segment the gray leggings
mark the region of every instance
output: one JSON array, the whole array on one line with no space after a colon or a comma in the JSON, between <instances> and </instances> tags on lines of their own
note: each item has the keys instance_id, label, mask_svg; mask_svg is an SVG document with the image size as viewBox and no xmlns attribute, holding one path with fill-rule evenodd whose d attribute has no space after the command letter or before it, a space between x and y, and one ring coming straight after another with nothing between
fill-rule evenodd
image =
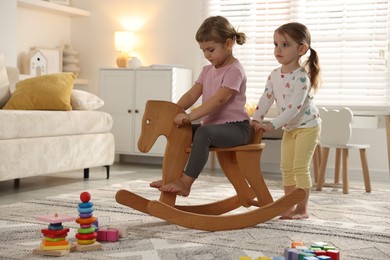
<instances>
[{"instance_id":1,"label":"gray leggings","mask_svg":"<svg viewBox=\"0 0 390 260\"><path fill-rule=\"evenodd\" d=\"M245 120L245 121L221 124L217 125L209 125L203 126L196 124L192 124L193 134L193 141L192 148L187 166L184 174L195 179L199 176L207 161L209 156L209 147L230 147L247 144L250 141L251 129L249 121Z\"/></svg>"}]
</instances>

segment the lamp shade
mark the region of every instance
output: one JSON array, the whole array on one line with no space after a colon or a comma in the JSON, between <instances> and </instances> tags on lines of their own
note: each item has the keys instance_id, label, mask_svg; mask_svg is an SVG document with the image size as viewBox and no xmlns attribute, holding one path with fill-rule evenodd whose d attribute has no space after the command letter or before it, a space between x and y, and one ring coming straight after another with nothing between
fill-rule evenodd
<instances>
[{"instance_id":1,"label":"lamp shade","mask_svg":"<svg viewBox=\"0 0 390 260\"><path fill-rule=\"evenodd\" d=\"M129 31L118 31L116 32L115 33L115 46L116 50L121 51L125 51L127 52L133 50L134 42L134 33Z\"/></svg>"}]
</instances>

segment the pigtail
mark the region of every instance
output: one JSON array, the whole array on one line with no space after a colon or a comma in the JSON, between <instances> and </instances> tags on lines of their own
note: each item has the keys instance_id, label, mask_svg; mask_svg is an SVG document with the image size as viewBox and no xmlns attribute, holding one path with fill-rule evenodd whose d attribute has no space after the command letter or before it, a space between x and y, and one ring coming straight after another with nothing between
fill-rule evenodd
<instances>
[{"instance_id":1,"label":"pigtail","mask_svg":"<svg viewBox=\"0 0 390 260\"><path fill-rule=\"evenodd\" d=\"M236 32L235 36L236 42L237 44L242 45L246 42L246 37L245 33L240 32Z\"/></svg>"},{"instance_id":2,"label":"pigtail","mask_svg":"<svg viewBox=\"0 0 390 260\"><path fill-rule=\"evenodd\" d=\"M320 86L321 84L320 68L319 59L317 53L314 49L310 47L309 49L310 51L310 55L304 64L304 67L307 69L308 73L311 83L312 89L316 92Z\"/></svg>"}]
</instances>

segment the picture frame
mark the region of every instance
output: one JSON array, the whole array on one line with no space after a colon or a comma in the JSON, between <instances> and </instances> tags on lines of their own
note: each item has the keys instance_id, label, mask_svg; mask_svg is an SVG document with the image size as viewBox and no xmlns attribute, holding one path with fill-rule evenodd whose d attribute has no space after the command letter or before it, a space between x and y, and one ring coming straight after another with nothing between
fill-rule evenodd
<instances>
[{"instance_id":1,"label":"picture frame","mask_svg":"<svg viewBox=\"0 0 390 260\"><path fill-rule=\"evenodd\" d=\"M43 48L35 47L31 49L34 49L39 50L45 57L47 60L47 68L46 72L47 74L58 73L62 72L62 49L60 48Z\"/></svg>"}]
</instances>

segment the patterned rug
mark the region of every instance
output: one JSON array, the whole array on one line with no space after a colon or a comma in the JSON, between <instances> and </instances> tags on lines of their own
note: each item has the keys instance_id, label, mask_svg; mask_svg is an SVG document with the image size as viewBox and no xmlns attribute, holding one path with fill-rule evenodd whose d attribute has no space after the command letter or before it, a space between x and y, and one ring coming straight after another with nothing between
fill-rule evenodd
<instances>
[{"instance_id":1,"label":"patterned rug","mask_svg":"<svg viewBox=\"0 0 390 260\"><path fill-rule=\"evenodd\" d=\"M126 227L129 235L116 242L103 243L103 249L95 251L73 252L66 259L123 259L146 260L161 259L165 260L186 259L237 259L241 256L250 256L254 259L260 256L282 256L284 249L294 241L301 241L309 245L315 242L325 242L341 251L341 259L390 259L390 205L389 200L390 190L376 190L371 193L365 193L363 189L351 188L349 195L343 195L340 188L325 188L320 192L312 190L309 207L311 216L309 220L281 220L277 218L250 228L231 231L209 232L187 229L144 214L116 203L114 198L117 190L126 189L150 199L158 199L159 193L147 186L151 180L144 179L125 183L90 191L95 208L94 216L98 217L100 227ZM0 259L39 259L43 256L33 255L32 250L38 246L42 237L40 229L47 228L47 224L36 220L35 216L57 213L78 216L77 208L80 193L76 194L65 194L46 198L45 200L31 200L9 205L0 206ZM195 182L189 198L178 198L178 204L202 204L225 198L234 194L233 188L224 177L202 176ZM282 195L280 182L267 180L267 184L275 200ZM73 241L78 224L74 222L62 223L71 229L67 239Z\"/></svg>"}]
</instances>

